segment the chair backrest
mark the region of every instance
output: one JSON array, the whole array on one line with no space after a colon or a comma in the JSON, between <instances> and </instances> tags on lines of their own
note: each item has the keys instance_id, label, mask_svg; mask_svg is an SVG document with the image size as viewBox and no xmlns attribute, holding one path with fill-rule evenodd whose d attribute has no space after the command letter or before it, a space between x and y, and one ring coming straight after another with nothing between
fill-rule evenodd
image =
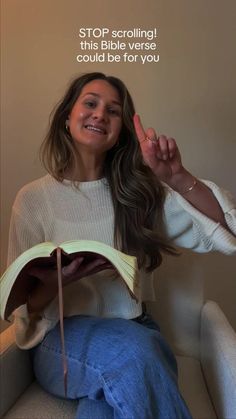
<instances>
[{"instance_id":1,"label":"chair backrest","mask_svg":"<svg viewBox=\"0 0 236 419\"><path fill-rule=\"evenodd\" d=\"M160 268L156 269L155 278L156 302L147 304L148 310L159 324L162 332L176 354L199 357L200 327L200 316L201 310L204 300L204 267L200 259L204 256L183 250L180 257L164 256L164 260Z\"/></svg>"}]
</instances>

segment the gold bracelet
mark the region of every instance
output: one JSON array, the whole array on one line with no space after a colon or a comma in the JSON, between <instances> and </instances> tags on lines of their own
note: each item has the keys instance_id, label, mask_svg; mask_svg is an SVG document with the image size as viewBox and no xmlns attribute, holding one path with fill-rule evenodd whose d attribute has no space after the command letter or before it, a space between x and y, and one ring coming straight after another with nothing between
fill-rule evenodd
<instances>
[{"instance_id":1,"label":"gold bracelet","mask_svg":"<svg viewBox=\"0 0 236 419\"><path fill-rule=\"evenodd\" d=\"M195 178L193 183L188 189L181 193L183 194L183 195L193 190L194 188L197 184L198 183L196 178Z\"/></svg>"}]
</instances>

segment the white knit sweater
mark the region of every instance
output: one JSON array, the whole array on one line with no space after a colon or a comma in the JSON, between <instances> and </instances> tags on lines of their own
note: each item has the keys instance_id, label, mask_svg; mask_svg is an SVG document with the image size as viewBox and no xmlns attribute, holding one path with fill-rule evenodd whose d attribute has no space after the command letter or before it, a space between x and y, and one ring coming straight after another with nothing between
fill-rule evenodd
<instances>
[{"instance_id":1,"label":"white knit sweater","mask_svg":"<svg viewBox=\"0 0 236 419\"><path fill-rule=\"evenodd\" d=\"M81 182L79 191L71 185L70 181L64 180L61 184L48 174L22 188L17 195L12 211L9 240L8 265L22 252L36 244L46 241L52 241L57 245L68 240L87 239L101 241L113 247L114 217L113 207L109 187L105 179L88 182ZM113 271L107 270L73 283L63 289L64 307L64 313L66 317L78 314L82 314L108 317L135 318L141 314L141 304L132 299L124 284ZM227 254L236 253L236 237L232 235L219 224L213 221L201 213L180 195L168 187L164 210L166 229L168 237L178 246L192 249L197 252L205 252L217 250ZM40 316L29 316L25 304L15 311L15 320L16 340L19 347L26 349L33 347L42 340L46 332L53 328L59 319L58 308L58 300L56 297L44 310ZM203 181L211 188L222 208L229 228L236 234L236 206L229 193L224 191L211 182ZM155 300L152 275L148 275L141 271L141 279L142 301Z\"/></svg>"}]
</instances>

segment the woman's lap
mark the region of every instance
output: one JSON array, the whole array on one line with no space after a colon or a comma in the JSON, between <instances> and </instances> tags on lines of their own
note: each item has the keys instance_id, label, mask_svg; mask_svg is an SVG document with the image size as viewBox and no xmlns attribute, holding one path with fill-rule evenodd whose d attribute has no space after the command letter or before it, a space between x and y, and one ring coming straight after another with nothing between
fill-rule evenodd
<instances>
[{"instance_id":1,"label":"woman's lap","mask_svg":"<svg viewBox=\"0 0 236 419\"><path fill-rule=\"evenodd\" d=\"M147 314L141 319L136 321L120 319L107 319L85 316L75 316L64 320L64 326L66 353L68 365L68 398L87 398L98 401L107 401L110 406L105 417L110 417L111 406L114 410L114 418L131 418L131 411L135 405L132 415L137 419L140 412L142 418L151 418L151 412L160 415L157 409L163 410L165 400L155 393L160 393L160 388L167 393L170 391L170 399L168 403L182 403L181 397L178 393L176 382L177 372L175 359L171 351L159 332L159 328ZM36 377L41 385L48 391L63 398L64 390L61 349L59 324L53 330L48 333L43 342L34 349L34 365ZM175 417L190 417L177 414ZM154 400L159 397L159 402Z\"/></svg>"}]
</instances>

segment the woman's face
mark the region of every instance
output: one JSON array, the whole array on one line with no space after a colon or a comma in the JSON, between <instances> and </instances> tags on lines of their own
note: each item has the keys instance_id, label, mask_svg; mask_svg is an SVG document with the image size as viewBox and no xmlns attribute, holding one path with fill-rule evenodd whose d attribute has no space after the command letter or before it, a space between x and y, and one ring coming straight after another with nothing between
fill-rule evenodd
<instances>
[{"instance_id":1,"label":"woman's face","mask_svg":"<svg viewBox=\"0 0 236 419\"><path fill-rule=\"evenodd\" d=\"M81 151L85 148L89 148L90 151L104 152L110 149L118 140L122 125L122 106L118 91L111 85L107 81L98 79L87 83L83 88L80 95L72 109L67 122L72 137L75 142L77 150Z\"/></svg>"}]
</instances>

